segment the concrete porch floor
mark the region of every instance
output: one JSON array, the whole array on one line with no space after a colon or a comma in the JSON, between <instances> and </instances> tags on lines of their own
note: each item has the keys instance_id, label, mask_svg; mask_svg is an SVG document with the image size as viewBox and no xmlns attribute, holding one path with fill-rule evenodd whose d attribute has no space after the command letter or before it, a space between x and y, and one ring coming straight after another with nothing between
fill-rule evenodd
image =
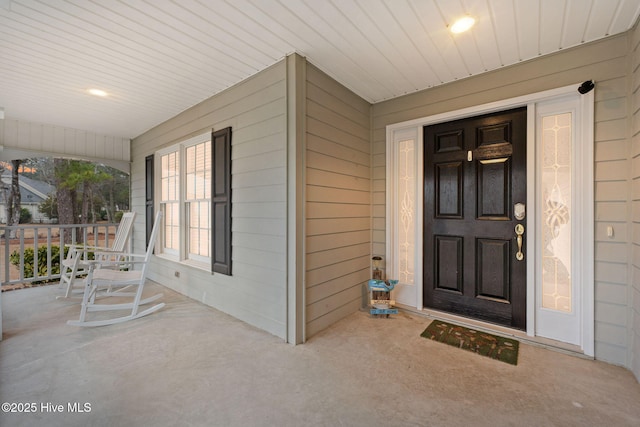
<instances>
[{"instance_id":1,"label":"concrete porch floor","mask_svg":"<svg viewBox=\"0 0 640 427\"><path fill-rule=\"evenodd\" d=\"M522 343L517 367L419 337L431 320L405 312L388 319L371 318L367 313L357 312L299 346L293 346L218 311L150 282L144 293L162 290L167 307L149 316L122 324L96 328L80 328L66 325L66 320L78 318L78 302L54 299L61 291L56 285L3 293L4 339L0 344L0 402L36 403L36 413L0 413L0 426L421 426L640 426L640 385L630 371L598 361L587 360ZM69 404L90 404L90 411L69 414ZM50 404L63 406L63 412L51 412Z\"/></svg>"}]
</instances>

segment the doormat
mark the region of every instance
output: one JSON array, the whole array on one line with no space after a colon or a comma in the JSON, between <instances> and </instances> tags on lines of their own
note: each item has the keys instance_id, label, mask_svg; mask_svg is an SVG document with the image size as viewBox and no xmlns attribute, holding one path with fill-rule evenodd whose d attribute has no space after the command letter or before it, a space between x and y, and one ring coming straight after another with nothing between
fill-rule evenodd
<instances>
[{"instance_id":1,"label":"doormat","mask_svg":"<svg viewBox=\"0 0 640 427\"><path fill-rule=\"evenodd\" d=\"M425 330L420 336L473 352L514 365L517 365L519 345L518 341L448 323L443 321L434 320Z\"/></svg>"}]
</instances>

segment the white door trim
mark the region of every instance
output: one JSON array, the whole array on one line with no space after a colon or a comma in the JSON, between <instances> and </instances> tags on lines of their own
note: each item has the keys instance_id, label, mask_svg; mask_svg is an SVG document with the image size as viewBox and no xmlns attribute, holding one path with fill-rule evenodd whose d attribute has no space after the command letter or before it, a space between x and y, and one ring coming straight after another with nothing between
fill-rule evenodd
<instances>
[{"instance_id":1,"label":"white door trim","mask_svg":"<svg viewBox=\"0 0 640 427\"><path fill-rule=\"evenodd\" d=\"M593 153L594 91L580 96L580 106L583 122L581 140L584 145L584 149L576 160L577 193L583 197L576 203L576 212L580 213L579 224L583 236L575 261L580 267L582 274L582 313L581 348L585 355L594 356L595 349L594 336L594 191ZM532 108L536 103L577 94L577 84L443 113L393 124L386 127L387 143L386 212L387 269L389 274L393 274L393 252L391 247L394 240L393 224L397 223L393 207L394 197L393 156L389 155L392 150L395 132L412 128L422 128L423 126L524 106L528 106L528 158L527 162L528 178L528 206L535 206L535 173L536 169L535 156L535 108ZM535 337L536 271L537 260L529 255L527 271L527 335ZM422 309L422 276L416 275L416 308ZM535 215L527 215L527 229L535 234ZM527 250L530 255L536 253L535 239L527 239ZM415 265L422 265L422 243L416 253ZM417 191L416 206L422 206L424 202L422 191ZM422 237L422 221L417 221L416 235Z\"/></svg>"}]
</instances>

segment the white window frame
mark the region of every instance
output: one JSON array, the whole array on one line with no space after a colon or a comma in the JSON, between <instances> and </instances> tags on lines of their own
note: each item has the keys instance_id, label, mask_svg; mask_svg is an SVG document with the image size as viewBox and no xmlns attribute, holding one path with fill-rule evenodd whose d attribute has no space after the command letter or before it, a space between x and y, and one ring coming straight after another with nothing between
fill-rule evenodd
<instances>
[{"instance_id":1,"label":"white window frame","mask_svg":"<svg viewBox=\"0 0 640 427\"><path fill-rule=\"evenodd\" d=\"M187 163L186 152L187 148L207 142L211 142L211 133L208 132L186 139L156 152L156 174L155 179L157 191L156 196L156 209L162 209L163 205L162 198L162 157L173 152L177 152L179 156L178 169L179 167L179 195L178 199L179 207L179 251L174 251L164 247L165 236L164 215L161 230L160 239L161 243L159 256L175 261L182 262L202 269L209 270L211 263L211 254L209 248L209 256L203 256L189 253L189 217L188 206L190 201L187 198L186 161ZM211 227L211 219L209 215L209 227L208 243L211 247L212 234ZM209 198L209 214L211 214L211 198ZM214 165L210 165L211 170Z\"/></svg>"},{"instance_id":2,"label":"white window frame","mask_svg":"<svg viewBox=\"0 0 640 427\"><path fill-rule=\"evenodd\" d=\"M181 227L178 227L178 249L170 248L166 247L165 244L167 238L166 227L166 222L169 217L167 214L166 209L167 202L162 198L163 184L163 178L162 174L163 170L162 161L163 157L171 154L176 153L177 157L177 165L178 171L182 170L180 164L181 160L180 146L174 146L169 149L164 150L158 153L157 160L156 170L158 170L158 175L156 179L158 191L158 204L157 209L163 212L161 229L159 239L160 252L166 256L178 260L180 256ZM178 195L177 199L178 203L178 224L180 224L181 217L180 215L180 171L178 173L178 186L177 191ZM171 204L176 203L173 200Z\"/></svg>"}]
</instances>

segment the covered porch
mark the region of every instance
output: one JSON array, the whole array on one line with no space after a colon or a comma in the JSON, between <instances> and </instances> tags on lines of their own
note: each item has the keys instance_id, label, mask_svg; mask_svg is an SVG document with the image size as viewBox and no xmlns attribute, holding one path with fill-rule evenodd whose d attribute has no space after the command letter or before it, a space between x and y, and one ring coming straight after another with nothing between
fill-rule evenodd
<instances>
[{"instance_id":1,"label":"covered porch","mask_svg":"<svg viewBox=\"0 0 640 427\"><path fill-rule=\"evenodd\" d=\"M167 307L152 315L128 323L99 328L79 328L66 325L66 321L78 317L78 302L54 299L62 291L55 285L3 293L4 339L0 344L1 402L36 403L36 413L0 413L0 424L16 426L133 425L223 425L227 426L374 425L414 426L501 425L638 425L640 421L640 385L629 370L599 361L589 360L522 343L517 367L419 337L432 319L404 312L389 319L371 318L367 312L358 311L312 337L304 346L290 346L281 339L150 281L145 291L155 293L161 287ZM85 412L69 413L71 407Z\"/></svg>"}]
</instances>

